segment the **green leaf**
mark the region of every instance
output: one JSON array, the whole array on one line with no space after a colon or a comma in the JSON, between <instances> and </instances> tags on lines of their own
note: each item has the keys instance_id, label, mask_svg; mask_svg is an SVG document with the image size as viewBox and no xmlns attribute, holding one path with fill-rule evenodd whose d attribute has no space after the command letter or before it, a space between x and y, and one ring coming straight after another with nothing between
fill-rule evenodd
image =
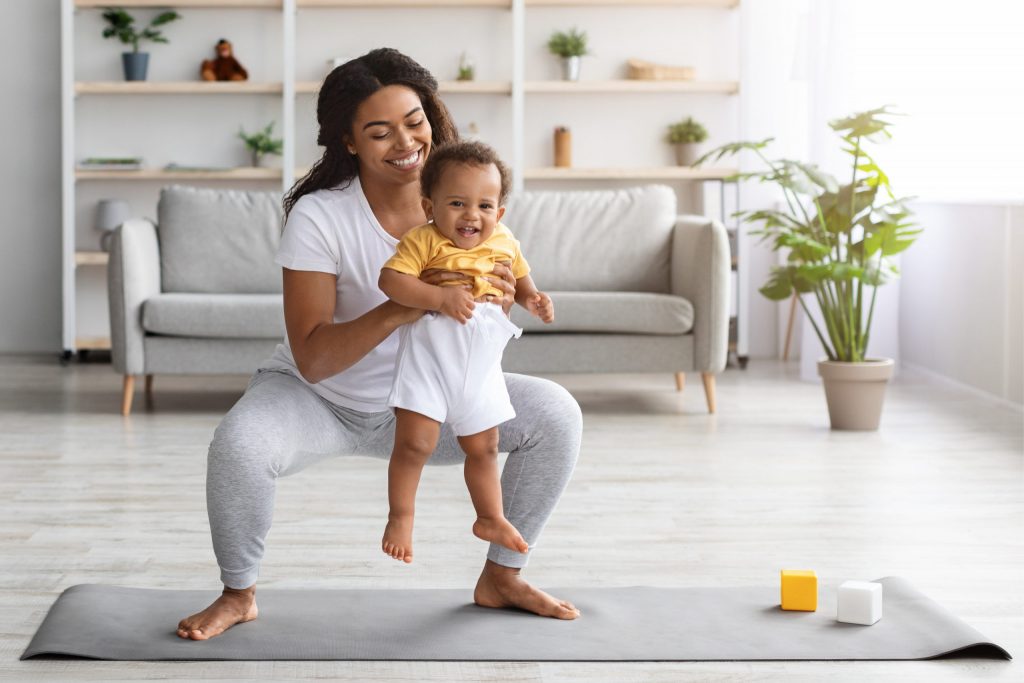
<instances>
[{"instance_id":1,"label":"green leaf","mask_svg":"<svg viewBox=\"0 0 1024 683\"><path fill-rule=\"evenodd\" d=\"M702 156L692 165L695 167L700 166L706 161L710 159L716 162L725 157L729 156L733 156L745 150L757 151L763 149L775 139L773 138L767 138L758 142L743 141L739 142L729 143L713 149Z\"/></svg>"},{"instance_id":2,"label":"green leaf","mask_svg":"<svg viewBox=\"0 0 1024 683\"><path fill-rule=\"evenodd\" d=\"M777 301L788 299L794 289L790 279L790 273L787 268L779 267L772 267L769 282L758 290L768 299Z\"/></svg>"}]
</instances>

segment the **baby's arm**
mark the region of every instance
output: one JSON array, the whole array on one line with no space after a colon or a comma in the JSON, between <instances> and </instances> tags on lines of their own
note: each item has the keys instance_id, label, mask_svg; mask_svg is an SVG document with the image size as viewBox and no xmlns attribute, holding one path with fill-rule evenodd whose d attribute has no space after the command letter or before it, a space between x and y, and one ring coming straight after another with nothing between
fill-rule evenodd
<instances>
[{"instance_id":1,"label":"baby's arm","mask_svg":"<svg viewBox=\"0 0 1024 683\"><path fill-rule=\"evenodd\" d=\"M548 295L538 290L531 276L528 274L516 280L516 286L515 301L532 314L546 323L551 323L554 319L553 303Z\"/></svg>"},{"instance_id":2,"label":"baby's arm","mask_svg":"<svg viewBox=\"0 0 1024 683\"><path fill-rule=\"evenodd\" d=\"M442 287L425 283L416 277L388 268L382 268L378 283L380 289L392 300L407 307L441 312L464 324L471 316L474 306L471 293L465 287L453 286Z\"/></svg>"}]
</instances>

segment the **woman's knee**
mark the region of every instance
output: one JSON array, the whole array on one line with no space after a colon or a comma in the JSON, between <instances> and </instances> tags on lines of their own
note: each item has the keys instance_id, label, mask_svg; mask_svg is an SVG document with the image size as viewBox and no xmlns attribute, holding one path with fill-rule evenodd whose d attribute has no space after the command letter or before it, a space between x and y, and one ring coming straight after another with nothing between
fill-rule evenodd
<instances>
[{"instance_id":1,"label":"woman's knee","mask_svg":"<svg viewBox=\"0 0 1024 683\"><path fill-rule=\"evenodd\" d=\"M221 421L216 429L208 451L208 468L211 472L222 467L237 472L242 468L247 469L254 466L273 468L274 450L271 445L274 441L268 431L268 422L244 412L232 409Z\"/></svg>"},{"instance_id":2,"label":"woman's knee","mask_svg":"<svg viewBox=\"0 0 1024 683\"><path fill-rule=\"evenodd\" d=\"M571 450L574 458L579 448L582 434L582 414L579 404L571 394L562 386L549 380L531 377L525 382L517 382L517 395L513 403L518 416L525 419L529 439L542 440L548 443L558 443L560 448Z\"/></svg>"}]
</instances>

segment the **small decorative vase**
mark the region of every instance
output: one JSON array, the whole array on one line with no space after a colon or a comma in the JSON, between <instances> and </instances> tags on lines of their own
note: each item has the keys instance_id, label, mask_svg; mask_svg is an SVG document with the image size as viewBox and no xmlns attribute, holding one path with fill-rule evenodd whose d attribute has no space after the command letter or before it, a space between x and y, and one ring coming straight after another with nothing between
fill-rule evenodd
<instances>
[{"instance_id":1,"label":"small decorative vase","mask_svg":"<svg viewBox=\"0 0 1024 683\"><path fill-rule=\"evenodd\" d=\"M579 79L581 58L578 56L572 56L570 57L564 57L562 61L563 79L567 81L578 81Z\"/></svg>"},{"instance_id":2,"label":"small decorative vase","mask_svg":"<svg viewBox=\"0 0 1024 683\"><path fill-rule=\"evenodd\" d=\"M138 52L126 52L122 54L122 61L125 79L127 81L145 81L147 73L149 54Z\"/></svg>"},{"instance_id":3,"label":"small decorative vase","mask_svg":"<svg viewBox=\"0 0 1024 683\"><path fill-rule=\"evenodd\" d=\"M845 362L824 360L818 361L818 371L823 380L832 430L844 430L873 431L878 429L883 405L886 386L893 373L895 362L891 359L877 359L860 362Z\"/></svg>"},{"instance_id":4,"label":"small decorative vase","mask_svg":"<svg viewBox=\"0 0 1024 683\"><path fill-rule=\"evenodd\" d=\"M571 167L571 133L567 127L556 127L554 134L554 167Z\"/></svg>"},{"instance_id":5,"label":"small decorative vase","mask_svg":"<svg viewBox=\"0 0 1024 683\"><path fill-rule=\"evenodd\" d=\"M95 228L101 233L100 246L102 251L109 252L114 230L131 217L129 204L125 200L117 199L102 199L97 202L95 222Z\"/></svg>"},{"instance_id":6,"label":"small decorative vase","mask_svg":"<svg viewBox=\"0 0 1024 683\"><path fill-rule=\"evenodd\" d=\"M698 143L675 143L675 150L677 165L684 167L688 167L693 165L699 157L698 150Z\"/></svg>"}]
</instances>

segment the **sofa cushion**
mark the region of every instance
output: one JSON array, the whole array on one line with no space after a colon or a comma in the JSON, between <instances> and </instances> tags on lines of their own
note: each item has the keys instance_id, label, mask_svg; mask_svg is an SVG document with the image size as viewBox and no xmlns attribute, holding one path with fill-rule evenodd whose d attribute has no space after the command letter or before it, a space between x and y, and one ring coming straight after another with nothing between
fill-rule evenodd
<instances>
[{"instance_id":1,"label":"sofa cushion","mask_svg":"<svg viewBox=\"0 0 1024 683\"><path fill-rule=\"evenodd\" d=\"M672 295L630 292L549 292L555 309L555 321L550 324L545 324L518 306L513 307L511 315L513 322L528 332L564 333L562 332L674 335L685 334L691 331L694 317L693 306L684 298Z\"/></svg>"},{"instance_id":2,"label":"sofa cushion","mask_svg":"<svg viewBox=\"0 0 1024 683\"><path fill-rule=\"evenodd\" d=\"M281 196L279 192L257 192L172 186L162 189L158 206L158 233L160 249L162 292L239 293L278 293L282 291L281 270L274 262L282 225Z\"/></svg>"},{"instance_id":3,"label":"sofa cushion","mask_svg":"<svg viewBox=\"0 0 1024 683\"><path fill-rule=\"evenodd\" d=\"M285 335L282 295L278 294L218 294L164 293L150 298L144 302L142 312L142 326L148 333L185 337L218 338L269 338L282 339Z\"/></svg>"},{"instance_id":4,"label":"sofa cushion","mask_svg":"<svg viewBox=\"0 0 1024 683\"><path fill-rule=\"evenodd\" d=\"M532 269L533 279L542 291L627 291L668 293L672 233L676 220L676 194L666 186L652 185L619 190L527 192L515 195L509 199L503 220L521 242L523 252Z\"/></svg>"}]
</instances>

